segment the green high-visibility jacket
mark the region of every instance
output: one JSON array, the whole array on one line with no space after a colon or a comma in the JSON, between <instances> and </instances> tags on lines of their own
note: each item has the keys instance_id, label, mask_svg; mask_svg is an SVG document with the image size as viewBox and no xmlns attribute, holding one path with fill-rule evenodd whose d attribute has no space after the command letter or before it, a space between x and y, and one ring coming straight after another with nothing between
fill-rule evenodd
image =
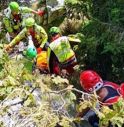
<instances>
[{"instance_id":1,"label":"green high-visibility jacket","mask_svg":"<svg viewBox=\"0 0 124 127\"><path fill-rule=\"evenodd\" d=\"M74 56L75 54L73 50L72 50L69 42L67 37L66 36L62 36L64 37L61 37L57 39L51 43L50 44L48 50L48 60L49 62L50 52L53 51L56 56L57 57L59 62L62 63L63 63L69 59L70 58Z\"/></svg>"},{"instance_id":2,"label":"green high-visibility jacket","mask_svg":"<svg viewBox=\"0 0 124 127\"><path fill-rule=\"evenodd\" d=\"M34 45L37 45L34 43L38 43L40 46L39 47L43 48L45 44L46 43L48 38L47 34L44 29L44 28L36 24L35 23L34 28L35 34L32 38ZM12 47L22 40L23 39L29 36L30 34L27 29L26 26L15 38L11 41L9 45L11 46L9 47Z\"/></svg>"},{"instance_id":3,"label":"green high-visibility jacket","mask_svg":"<svg viewBox=\"0 0 124 127\"><path fill-rule=\"evenodd\" d=\"M15 30L19 29L22 25L23 19L23 14L26 13L31 13L33 10L31 8L25 7L19 7L19 13L18 13L21 19L21 21L15 22L14 23L14 18L11 12L11 10L8 6L8 8L4 10L4 15L3 22L5 26L5 29L8 30L6 31L10 33L14 31Z\"/></svg>"}]
</instances>

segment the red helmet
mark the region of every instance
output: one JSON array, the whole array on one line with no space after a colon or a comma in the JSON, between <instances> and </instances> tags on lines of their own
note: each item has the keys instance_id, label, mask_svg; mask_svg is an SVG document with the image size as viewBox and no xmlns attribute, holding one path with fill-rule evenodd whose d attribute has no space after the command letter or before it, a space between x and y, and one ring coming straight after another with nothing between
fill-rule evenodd
<instances>
[{"instance_id":1,"label":"red helmet","mask_svg":"<svg viewBox=\"0 0 124 127\"><path fill-rule=\"evenodd\" d=\"M88 92L93 92L95 90L96 91L100 89L103 85L103 82L100 76L94 71L90 70L86 70L86 71L81 72L80 77L80 82L83 89Z\"/></svg>"}]
</instances>

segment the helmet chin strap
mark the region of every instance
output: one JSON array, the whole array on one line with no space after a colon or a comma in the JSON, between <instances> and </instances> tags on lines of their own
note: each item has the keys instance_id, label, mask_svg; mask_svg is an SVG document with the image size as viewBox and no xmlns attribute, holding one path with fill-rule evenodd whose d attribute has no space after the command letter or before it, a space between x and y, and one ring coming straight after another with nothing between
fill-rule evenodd
<instances>
[{"instance_id":1,"label":"helmet chin strap","mask_svg":"<svg viewBox=\"0 0 124 127\"><path fill-rule=\"evenodd\" d=\"M94 90L97 91L103 86L103 81L98 81L100 82L96 83L96 85L92 88L90 90L92 93Z\"/></svg>"}]
</instances>

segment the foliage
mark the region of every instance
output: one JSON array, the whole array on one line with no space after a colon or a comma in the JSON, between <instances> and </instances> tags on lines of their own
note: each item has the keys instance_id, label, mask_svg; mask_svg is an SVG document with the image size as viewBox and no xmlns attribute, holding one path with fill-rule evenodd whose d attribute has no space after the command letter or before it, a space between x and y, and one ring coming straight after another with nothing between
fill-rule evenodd
<instances>
[{"instance_id":1,"label":"foliage","mask_svg":"<svg viewBox=\"0 0 124 127\"><path fill-rule=\"evenodd\" d=\"M79 54L78 60L83 67L80 69L91 69L95 70L99 73L100 73L104 80L111 80L119 83L124 81L123 74L124 76L124 69L123 71L124 66L123 61L124 51L124 47L123 24L121 20L122 19L123 21L123 18L121 18L123 13L123 8L122 10L123 5L124 5L122 1L112 1L108 0L110 1L93 1L93 2L89 4L91 5L89 9L90 19L88 23L82 25L82 30L79 31L85 36L82 38L82 42L79 46L79 48L77 54Z\"/></svg>"},{"instance_id":2,"label":"foliage","mask_svg":"<svg viewBox=\"0 0 124 127\"><path fill-rule=\"evenodd\" d=\"M60 24L60 28L63 34L67 34L65 35L72 34L76 34L81 29L81 25L87 24L89 17L90 19L90 14L88 10L89 6L92 6L89 3L89 1L75 0L67 1L69 0L65 1L66 9L66 17L62 23Z\"/></svg>"},{"instance_id":3,"label":"foliage","mask_svg":"<svg viewBox=\"0 0 124 127\"><path fill-rule=\"evenodd\" d=\"M65 0L65 3L68 4L73 4L71 5L76 4L80 1L78 0Z\"/></svg>"},{"instance_id":4,"label":"foliage","mask_svg":"<svg viewBox=\"0 0 124 127\"><path fill-rule=\"evenodd\" d=\"M124 47L123 43L124 39L123 28L123 7L124 5L122 0L116 0L118 1L113 0L99 1L98 0L94 1L86 0L87 1L74 0L72 1L67 1L66 6L68 7L67 12L67 19L65 19L64 23L60 25L60 27L64 33L65 34L79 32L84 35L82 39L82 43L80 44L78 49L77 52L78 60L81 66L82 66L81 69L91 69L95 70L99 73L100 73L104 80L111 80L120 83L124 81L123 74L124 76L124 63L123 65L124 57ZM77 20L80 16L77 14L81 14L82 16L81 20Z\"/></svg>"},{"instance_id":5,"label":"foliage","mask_svg":"<svg viewBox=\"0 0 124 127\"><path fill-rule=\"evenodd\" d=\"M9 59L9 57L4 57L6 56L4 52L3 53L2 59L6 59L2 62L3 68L1 72L1 78L0 76L1 82L1 86L0 84L1 89L0 94L1 92L0 115L1 126L16 126L20 127L24 126L27 127L31 125L34 126L40 127L41 125L44 127L54 127L58 124L64 127L75 127L73 121L76 121L75 116L76 112L75 107L76 96L75 95L72 91L78 92L82 93L82 98L85 94L89 96L89 95L78 90L69 85L69 81L58 76L42 75L41 75L37 72L33 75L28 71L26 67L23 63L24 63L24 60L16 59ZM10 115L8 115L8 111Z\"/></svg>"},{"instance_id":6,"label":"foliage","mask_svg":"<svg viewBox=\"0 0 124 127\"><path fill-rule=\"evenodd\" d=\"M118 43L113 41L114 36L116 39L114 31L112 32L109 30L108 29L106 26L99 22L93 21L94 22L90 22L90 24L86 26L83 30L85 34L85 36L82 40L82 42L80 45L80 50L79 50L82 57L79 58L82 63L84 63L84 68L87 69L93 69L97 71L102 74L103 79L110 79L113 70L112 69L112 62L115 66L116 63L118 63L118 57L120 56L120 49L123 53L123 43ZM90 30L90 33L87 32ZM118 48L118 49L116 48L117 46ZM116 59L117 61L115 61ZM81 50L82 49L84 50Z\"/></svg>"},{"instance_id":7,"label":"foliage","mask_svg":"<svg viewBox=\"0 0 124 127\"><path fill-rule=\"evenodd\" d=\"M112 80L112 81L120 83L124 81L124 63L123 65L124 57L124 40L123 27L124 29L123 22L123 11L124 1L120 0L114 1L116 0L111 0L101 1L97 0L91 1L85 0L87 1L82 1L83 3L87 2L87 6L84 6L88 9L87 10L82 12L88 17L86 23L82 23L80 31L81 34L84 35L81 39L82 40L78 47L77 52L78 61L82 70L88 69L92 69L96 71L101 74L102 78L105 80ZM88 107L93 108L93 109L99 117L100 119L100 126L107 126L110 120L114 126L116 124L120 127L122 126L123 120L123 110L120 110L117 105L121 102L119 102L113 106L113 110L108 108L109 107L103 107L103 109L99 110L93 107L92 106L91 100L89 101L83 99L83 102L81 102L78 108L79 112ZM72 1L72 4L70 1L67 3L69 8L68 11L72 7L76 8L74 12L78 12L77 8L81 7L80 11L84 10L83 9L82 5L85 5L83 4L81 5L76 2ZM72 18L74 18L74 15L72 15ZM95 103L94 105L96 105L96 100Z\"/></svg>"},{"instance_id":8,"label":"foliage","mask_svg":"<svg viewBox=\"0 0 124 127\"><path fill-rule=\"evenodd\" d=\"M97 1L93 1L93 10L92 8L93 12L93 16L97 18L101 21L107 22L113 24L117 26L122 26L123 28L123 17L122 19L124 11L123 12L124 2L123 0L107 0L99 2L98 0Z\"/></svg>"},{"instance_id":9,"label":"foliage","mask_svg":"<svg viewBox=\"0 0 124 127\"><path fill-rule=\"evenodd\" d=\"M6 53L2 50L0 51L4 53L1 57L1 63L3 67L3 68L0 72L0 97L1 101L0 106L0 118L1 126L16 126L20 127L24 126L27 127L31 125L34 126L40 127L41 125L44 127L55 127L57 123L58 124L65 127L71 127L72 125L73 118L70 113L70 109L74 103L72 102L76 100L76 96L70 91L72 87L68 87L69 83L70 82L66 79L62 79L61 77L55 77L54 74L51 78L49 75L40 75L38 71L33 76L27 69L24 63L25 61L21 59L10 59ZM10 115L8 115L8 111Z\"/></svg>"},{"instance_id":10,"label":"foliage","mask_svg":"<svg viewBox=\"0 0 124 127\"><path fill-rule=\"evenodd\" d=\"M109 106L100 105L102 104L98 101L98 97L97 97L94 92L94 95L90 96L86 99L87 98L82 98L82 100L78 106L77 107L78 112L82 112L86 110L88 108L92 109L92 111L94 111L97 115L99 118L99 126L101 127L105 127L103 126L107 127L111 124L112 125L115 127L115 126L122 127L122 126L124 122L124 111L123 113L124 107L124 99L120 97L121 98L117 101L119 102L114 103L112 107L112 108L107 107Z\"/></svg>"},{"instance_id":11,"label":"foliage","mask_svg":"<svg viewBox=\"0 0 124 127\"><path fill-rule=\"evenodd\" d=\"M124 122L124 111L123 113L124 107L124 99L122 98L120 98L118 102L113 105L113 109L108 108L110 107L104 106L102 107L101 112L106 116L104 117L100 117L100 126L107 125L108 122L108 125L111 120L112 125L115 125L113 126L117 125L118 127L122 127L122 126Z\"/></svg>"},{"instance_id":12,"label":"foliage","mask_svg":"<svg viewBox=\"0 0 124 127\"><path fill-rule=\"evenodd\" d=\"M94 112L99 116L101 125L107 125L110 120L113 124L121 125L123 121L123 112L124 104L123 100L121 100L113 106L113 109L108 109L110 108L104 107L101 108L97 105L100 104L97 95L96 97L96 93L92 94L88 94L84 92L77 89L71 85L67 79L64 79L58 76L57 77L53 75L52 76L48 75L40 75L38 71L33 76L27 69L25 65L23 64L24 60L16 59L10 59L4 54L7 54L3 52L2 60L3 59L4 59L3 64L2 62L3 68L1 72L0 83L1 90L0 91L1 95L0 96L1 101L0 106L0 123L1 127L4 126L16 126L20 127L24 126L26 127L30 126L35 127L35 126L40 127L42 124L42 127L54 127L60 125L58 126L69 127L75 127L74 121L75 122L77 123L82 119L74 117L76 116L76 104L75 102L77 98L76 97L74 93L75 92L80 93L81 95L81 100L82 100L78 106L77 104L77 112L81 112L88 107L93 109ZM8 114L9 111L9 116Z\"/></svg>"}]
</instances>

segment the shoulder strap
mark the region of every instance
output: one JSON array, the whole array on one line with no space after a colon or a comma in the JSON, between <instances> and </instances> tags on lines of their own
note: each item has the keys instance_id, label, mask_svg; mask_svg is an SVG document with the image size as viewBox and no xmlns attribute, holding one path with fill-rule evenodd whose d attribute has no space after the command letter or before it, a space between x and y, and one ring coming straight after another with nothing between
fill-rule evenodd
<instances>
[{"instance_id":1,"label":"shoulder strap","mask_svg":"<svg viewBox=\"0 0 124 127\"><path fill-rule=\"evenodd\" d=\"M112 89L117 89L115 90L119 89L119 85L118 85L115 83L107 81L105 81L104 84L104 86L108 86L114 88Z\"/></svg>"},{"instance_id":2,"label":"shoulder strap","mask_svg":"<svg viewBox=\"0 0 124 127\"><path fill-rule=\"evenodd\" d=\"M115 83L107 81L105 81L104 84L104 86L106 86L110 87L114 89L118 92L119 95L112 97L111 97L107 99L103 102L103 105L112 105L112 104L117 102L120 96L120 93L118 91L119 87L120 89L119 85L118 85Z\"/></svg>"}]
</instances>

